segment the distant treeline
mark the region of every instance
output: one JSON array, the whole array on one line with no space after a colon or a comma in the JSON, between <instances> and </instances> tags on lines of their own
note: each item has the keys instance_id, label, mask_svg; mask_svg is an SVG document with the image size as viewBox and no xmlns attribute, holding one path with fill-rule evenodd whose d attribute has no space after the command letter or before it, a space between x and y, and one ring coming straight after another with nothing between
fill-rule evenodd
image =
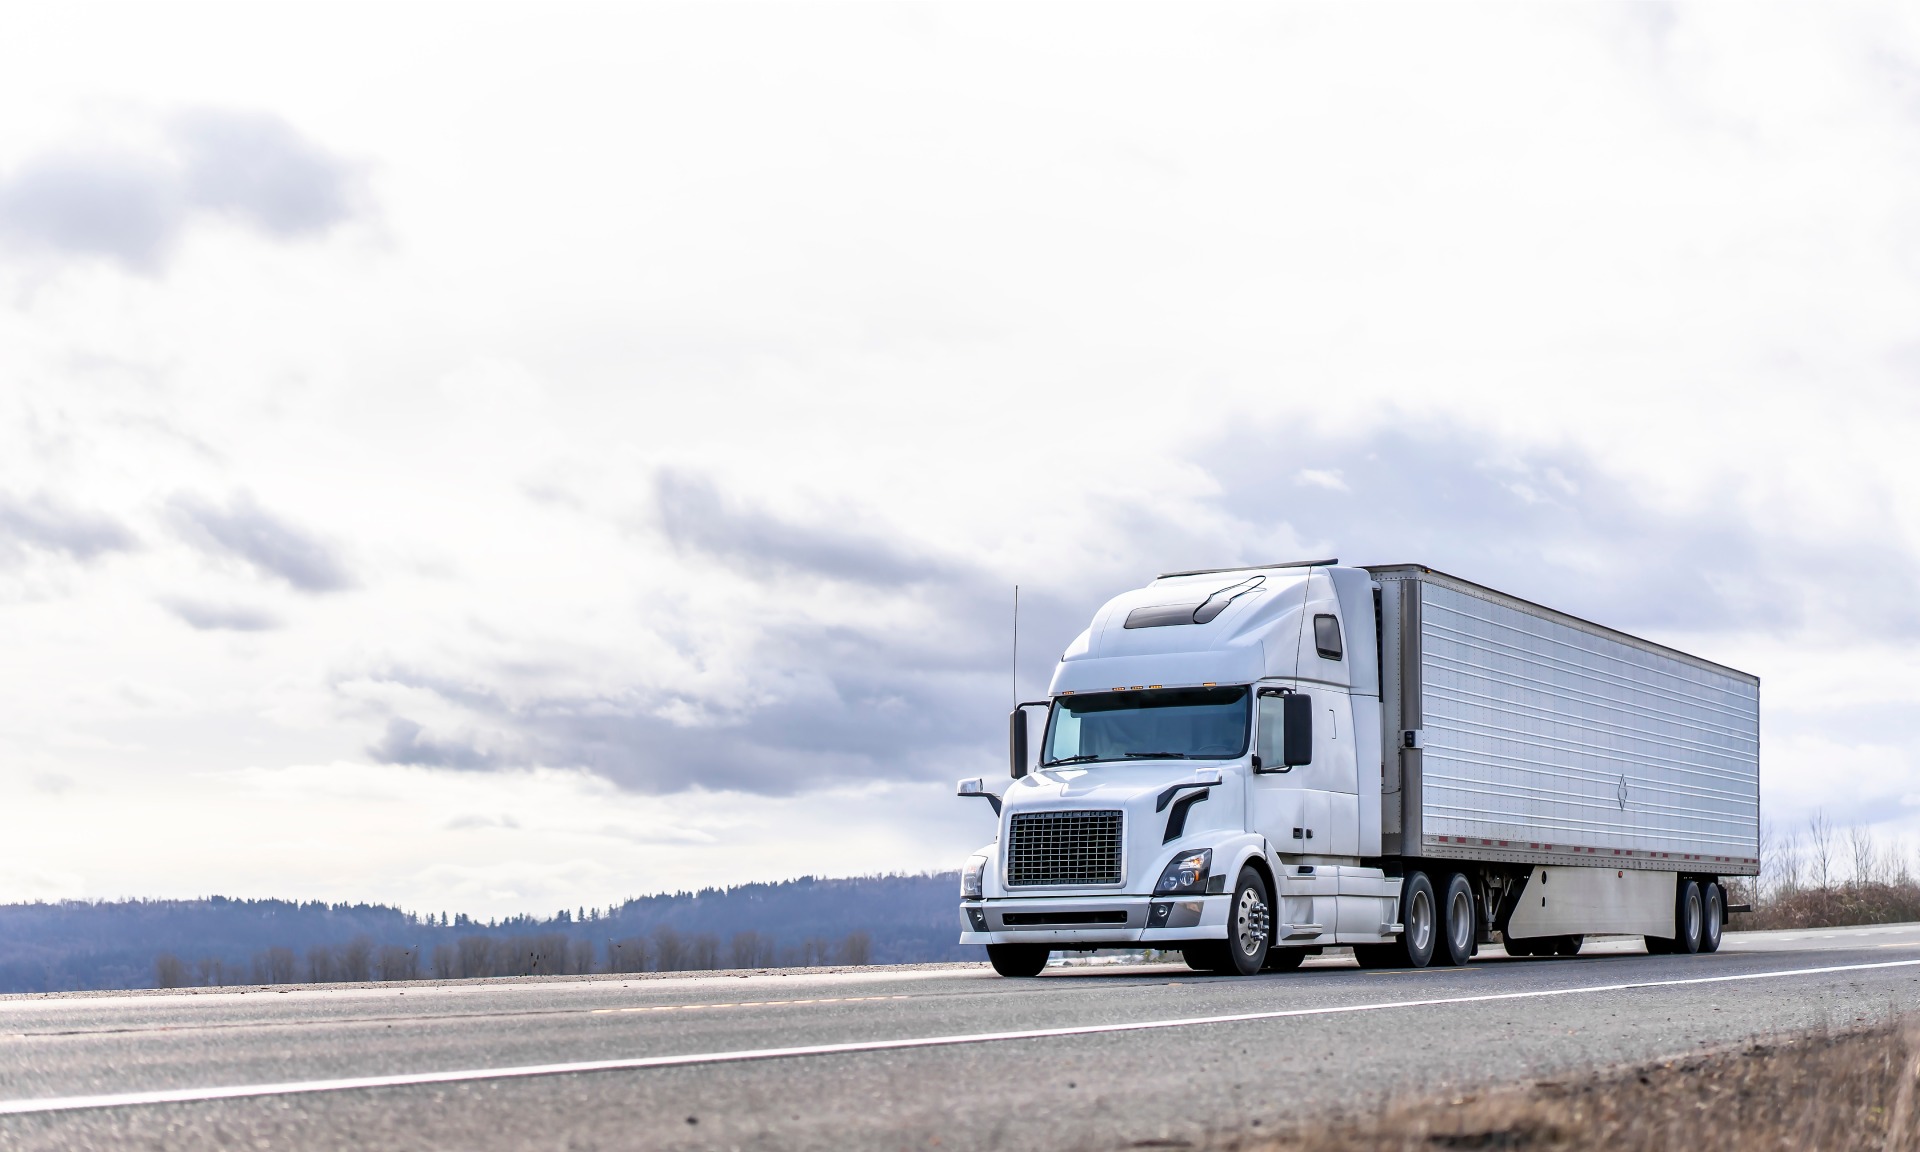
<instances>
[{"instance_id":1,"label":"distant treeline","mask_svg":"<svg viewBox=\"0 0 1920 1152\"><path fill-rule=\"evenodd\" d=\"M838 941L812 937L785 947L753 930L736 933L724 946L717 934L705 932L686 937L667 925L658 925L650 935L605 940L603 944L557 932L501 937L478 934L432 945L430 951L414 946L378 943L366 934L337 946L313 944L302 956L286 946L256 951L246 967L212 956L192 960L166 951L155 956L154 983L158 987L384 981L486 977L705 970L725 968L788 967L872 964L872 941L869 933L857 931Z\"/></svg>"},{"instance_id":2,"label":"distant treeline","mask_svg":"<svg viewBox=\"0 0 1920 1152\"><path fill-rule=\"evenodd\" d=\"M0 904L0 992L625 972L860 963L900 963L971 958L958 944L957 875L945 874L831 879L816 878L641 897L608 907L483 922L463 915L411 913L387 906L228 899Z\"/></svg>"}]
</instances>

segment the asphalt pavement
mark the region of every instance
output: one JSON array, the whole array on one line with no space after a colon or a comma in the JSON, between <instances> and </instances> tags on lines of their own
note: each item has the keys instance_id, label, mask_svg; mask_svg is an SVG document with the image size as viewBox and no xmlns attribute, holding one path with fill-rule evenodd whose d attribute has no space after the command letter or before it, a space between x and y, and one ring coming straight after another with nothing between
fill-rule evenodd
<instances>
[{"instance_id":1,"label":"asphalt pavement","mask_svg":"<svg viewBox=\"0 0 1920 1152\"><path fill-rule=\"evenodd\" d=\"M1729 936L1717 956L1647 957L1636 940L1594 940L1580 958L1511 960L1495 947L1466 968L1363 972L1342 955L1314 959L1299 971L1244 979L1201 976L1176 966L1065 965L1032 980L1001 980L983 966L389 985L0 998L0 1146L9 1149L151 1148L772 1149L1102 1149L1172 1145L1374 1107L1392 1095L1461 1091L1692 1051L1810 1027L1848 1027L1920 1005L1920 924Z\"/></svg>"}]
</instances>

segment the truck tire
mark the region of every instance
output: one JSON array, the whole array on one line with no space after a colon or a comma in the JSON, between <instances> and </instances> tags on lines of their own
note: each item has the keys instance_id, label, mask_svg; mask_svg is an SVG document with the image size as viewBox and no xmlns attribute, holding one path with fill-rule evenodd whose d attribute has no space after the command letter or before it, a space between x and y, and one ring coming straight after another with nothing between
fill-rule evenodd
<instances>
[{"instance_id":1,"label":"truck tire","mask_svg":"<svg viewBox=\"0 0 1920 1152\"><path fill-rule=\"evenodd\" d=\"M1676 954L1694 954L1700 951L1705 917L1700 885L1693 880L1684 878L1680 881L1676 911L1676 935L1673 941L1672 951Z\"/></svg>"},{"instance_id":2,"label":"truck tire","mask_svg":"<svg viewBox=\"0 0 1920 1152\"><path fill-rule=\"evenodd\" d=\"M1272 929L1271 905L1265 881L1256 869L1247 866L1240 873L1228 912L1228 937L1225 950L1230 967L1221 974L1251 975L1262 971L1269 951Z\"/></svg>"},{"instance_id":3,"label":"truck tire","mask_svg":"<svg viewBox=\"0 0 1920 1152\"><path fill-rule=\"evenodd\" d=\"M1021 978L1037 976L1044 970L1050 956L1050 949L1040 945L1018 944L988 944L987 948L989 960L996 973L1004 977Z\"/></svg>"},{"instance_id":4,"label":"truck tire","mask_svg":"<svg viewBox=\"0 0 1920 1152\"><path fill-rule=\"evenodd\" d=\"M1584 935L1567 935L1558 937L1552 939L1551 955L1570 957L1578 955L1584 943Z\"/></svg>"},{"instance_id":5,"label":"truck tire","mask_svg":"<svg viewBox=\"0 0 1920 1152\"><path fill-rule=\"evenodd\" d=\"M1704 953L1715 953L1720 947L1725 920L1725 889L1716 881L1708 881L1702 887L1704 911L1699 952Z\"/></svg>"},{"instance_id":6,"label":"truck tire","mask_svg":"<svg viewBox=\"0 0 1920 1152\"><path fill-rule=\"evenodd\" d=\"M1431 881L1424 871L1415 870L1407 873L1403 881L1401 905L1402 934L1397 945L1396 965L1424 969L1434 960L1440 931L1438 906Z\"/></svg>"},{"instance_id":7,"label":"truck tire","mask_svg":"<svg viewBox=\"0 0 1920 1152\"><path fill-rule=\"evenodd\" d=\"M1530 957L1540 954L1541 939L1535 938L1528 938L1516 939L1508 937L1503 937L1503 948L1508 955L1514 957Z\"/></svg>"},{"instance_id":8,"label":"truck tire","mask_svg":"<svg viewBox=\"0 0 1920 1152\"><path fill-rule=\"evenodd\" d=\"M1477 924L1471 883L1464 874L1456 872L1446 878L1444 899L1440 902L1439 936L1432 961L1445 966L1462 966L1474 955Z\"/></svg>"}]
</instances>

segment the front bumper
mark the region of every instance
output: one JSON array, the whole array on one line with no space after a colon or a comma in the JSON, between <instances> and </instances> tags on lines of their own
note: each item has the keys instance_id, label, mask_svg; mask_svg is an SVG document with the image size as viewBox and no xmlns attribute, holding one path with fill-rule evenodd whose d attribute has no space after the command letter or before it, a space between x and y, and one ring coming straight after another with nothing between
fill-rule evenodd
<instances>
[{"instance_id":1,"label":"front bumper","mask_svg":"<svg viewBox=\"0 0 1920 1152\"><path fill-rule=\"evenodd\" d=\"M1133 896L1052 898L1036 897L965 901L960 908L960 944L1046 943L1064 950L1103 947L1151 946L1204 939L1226 939L1231 895L1221 894L1172 898Z\"/></svg>"}]
</instances>

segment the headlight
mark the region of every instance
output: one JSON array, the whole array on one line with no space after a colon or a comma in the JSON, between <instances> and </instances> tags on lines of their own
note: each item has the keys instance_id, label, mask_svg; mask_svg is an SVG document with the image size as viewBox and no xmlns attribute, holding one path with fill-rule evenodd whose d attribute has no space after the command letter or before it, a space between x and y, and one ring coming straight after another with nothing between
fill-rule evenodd
<instances>
[{"instance_id":1,"label":"headlight","mask_svg":"<svg viewBox=\"0 0 1920 1152\"><path fill-rule=\"evenodd\" d=\"M988 862L988 857L984 855L975 855L968 860L962 872L961 881L961 899L977 899L983 896L983 874Z\"/></svg>"},{"instance_id":2,"label":"headlight","mask_svg":"<svg viewBox=\"0 0 1920 1152\"><path fill-rule=\"evenodd\" d=\"M1165 867L1154 889L1154 895L1175 895L1204 894L1207 886L1211 862L1211 848L1179 855Z\"/></svg>"}]
</instances>

